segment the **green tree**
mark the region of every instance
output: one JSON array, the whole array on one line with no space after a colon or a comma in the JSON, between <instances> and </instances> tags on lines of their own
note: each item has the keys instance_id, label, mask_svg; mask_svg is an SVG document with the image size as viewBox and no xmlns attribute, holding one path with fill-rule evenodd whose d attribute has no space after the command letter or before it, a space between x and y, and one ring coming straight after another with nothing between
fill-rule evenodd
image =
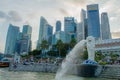
<instances>
[{"instance_id":1,"label":"green tree","mask_svg":"<svg viewBox=\"0 0 120 80\"><path fill-rule=\"evenodd\" d=\"M72 38L69 44L70 44L70 48L73 48L76 44L77 43L75 38Z\"/></svg>"},{"instance_id":2,"label":"green tree","mask_svg":"<svg viewBox=\"0 0 120 80\"><path fill-rule=\"evenodd\" d=\"M47 49L48 49L49 45L47 41L48 40L43 40L42 39L41 48L43 52L44 54Z\"/></svg>"},{"instance_id":3,"label":"green tree","mask_svg":"<svg viewBox=\"0 0 120 80\"><path fill-rule=\"evenodd\" d=\"M118 60L116 59L120 56L118 54L112 53L110 55L113 62L116 60Z\"/></svg>"},{"instance_id":4,"label":"green tree","mask_svg":"<svg viewBox=\"0 0 120 80\"><path fill-rule=\"evenodd\" d=\"M58 40L56 44L56 48L57 48L59 52L59 56L61 56L61 51L64 47L64 42L63 44L62 40Z\"/></svg>"},{"instance_id":5,"label":"green tree","mask_svg":"<svg viewBox=\"0 0 120 80\"><path fill-rule=\"evenodd\" d=\"M51 51L48 51L48 55L52 57L56 57L57 56L57 52L53 50L49 50Z\"/></svg>"},{"instance_id":6,"label":"green tree","mask_svg":"<svg viewBox=\"0 0 120 80\"><path fill-rule=\"evenodd\" d=\"M101 60L105 58L105 56L100 52L95 52L95 60L98 62Z\"/></svg>"},{"instance_id":7,"label":"green tree","mask_svg":"<svg viewBox=\"0 0 120 80\"><path fill-rule=\"evenodd\" d=\"M29 54L23 55L20 56L24 59L27 58L30 58L31 55L35 57L41 54L41 50L35 50L37 49L34 50L29 52Z\"/></svg>"},{"instance_id":8,"label":"green tree","mask_svg":"<svg viewBox=\"0 0 120 80\"><path fill-rule=\"evenodd\" d=\"M40 55L41 54L41 50L35 50L37 49L34 50L30 52L29 51L29 55L34 55L32 56Z\"/></svg>"},{"instance_id":9,"label":"green tree","mask_svg":"<svg viewBox=\"0 0 120 80\"><path fill-rule=\"evenodd\" d=\"M88 53L87 48L86 46L84 52L83 56L83 60L89 59L88 58Z\"/></svg>"}]
</instances>

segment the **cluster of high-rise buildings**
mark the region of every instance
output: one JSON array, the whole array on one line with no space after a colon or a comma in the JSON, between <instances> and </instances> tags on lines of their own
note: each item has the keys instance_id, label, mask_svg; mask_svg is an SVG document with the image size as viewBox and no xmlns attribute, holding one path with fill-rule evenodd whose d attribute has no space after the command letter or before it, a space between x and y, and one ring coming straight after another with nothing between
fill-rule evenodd
<instances>
[{"instance_id":1,"label":"cluster of high-rise buildings","mask_svg":"<svg viewBox=\"0 0 120 80\"><path fill-rule=\"evenodd\" d=\"M73 17L64 17L64 29L62 32L61 28L62 24L60 20L56 21L56 29L54 33L53 32L53 26L50 25L46 19L42 16L41 16L40 20L39 37L38 35L37 45L36 49L40 49L40 48L42 41L43 40L44 40L48 41L49 45L54 45L56 44L58 40L62 40L64 44L65 43L69 43L73 38L77 40L78 42L83 39L86 39L87 36L93 36L97 40L111 39L111 36L109 22L108 16L106 12L103 12L101 15L101 19L99 16L99 8L98 4L90 4L92 5L87 5L87 9L86 11L82 9L81 12L81 22L77 22L77 20ZM23 31L21 32L19 31L19 27L14 26L10 24L9 27L6 42L5 53L10 54L17 52L17 53L22 54L29 52L31 49L31 38L32 28L28 25L24 25L23 27Z\"/></svg>"},{"instance_id":2,"label":"cluster of high-rise buildings","mask_svg":"<svg viewBox=\"0 0 120 80\"><path fill-rule=\"evenodd\" d=\"M83 40L81 39L86 39L87 36L92 36L96 38L96 40L112 39L111 38L111 36L110 29L108 16L106 12L103 12L101 15L101 19L99 16L99 9L98 4L94 4L90 5L87 5L87 11L86 11L82 9L81 12L81 22L77 22L74 18L75 17L64 17L64 29L62 32L61 27L61 21L56 21L56 29L54 34L51 33L52 42L51 45L56 44L57 40L61 40L65 43L69 43L72 38L74 38L78 41ZM38 43L37 44L39 47L37 47L37 49L40 48L40 43L41 45L42 40L46 38L42 35L48 33L43 30L45 29L46 31L48 23L46 19L42 17L41 16L39 35ZM46 40L50 41L47 39L46 39ZM100 22L101 20L101 24Z\"/></svg>"},{"instance_id":3,"label":"cluster of high-rise buildings","mask_svg":"<svg viewBox=\"0 0 120 80\"><path fill-rule=\"evenodd\" d=\"M106 12L102 12L101 15L101 19L99 16L99 9L98 4L93 4L91 5L87 5L87 11L86 11L82 9L81 12L81 21L82 22L78 23L77 28L77 40L79 41L83 39L86 39L87 36L92 36L96 38L97 40L101 40L99 39L103 40L107 39L111 39L110 27L109 22L108 16ZM101 24L100 22L101 20Z\"/></svg>"},{"instance_id":4,"label":"cluster of high-rise buildings","mask_svg":"<svg viewBox=\"0 0 120 80\"><path fill-rule=\"evenodd\" d=\"M13 26L15 25L10 24L8 29L6 41L5 50L5 54L13 54L17 53L22 55L23 54L27 54L30 50L31 52L31 48L32 42L31 41L32 27L29 25L23 25L23 29L21 33L20 30L18 26Z\"/></svg>"}]
</instances>

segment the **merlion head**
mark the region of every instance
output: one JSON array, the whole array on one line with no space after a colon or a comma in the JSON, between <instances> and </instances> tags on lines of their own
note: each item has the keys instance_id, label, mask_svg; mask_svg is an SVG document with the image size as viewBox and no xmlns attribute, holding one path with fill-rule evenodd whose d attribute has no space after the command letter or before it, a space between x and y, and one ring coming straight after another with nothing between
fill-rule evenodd
<instances>
[{"instance_id":1,"label":"merlion head","mask_svg":"<svg viewBox=\"0 0 120 80\"><path fill-rule=\"evenodd\" d=\"M86 40L88 46L94 47L93 46L95 45L95 41L94 37L90 36L88 36Z\"/></svg>"},{"instance_id":2,"label":"merlion head","mask_svg":"<svg viewBox=\"0 0 120 80\"><path fill-rule=\"evenodd\" d=\"M91 43L95 41L94 37L90 36L88 36L86 41L89 43Z\"/></svg>"}]
</instances>

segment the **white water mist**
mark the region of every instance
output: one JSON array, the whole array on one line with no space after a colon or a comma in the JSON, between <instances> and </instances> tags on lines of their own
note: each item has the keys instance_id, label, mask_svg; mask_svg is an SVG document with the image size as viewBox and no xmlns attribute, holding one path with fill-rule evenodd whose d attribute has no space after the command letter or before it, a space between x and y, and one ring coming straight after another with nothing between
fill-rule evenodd
<instances>
[{"instance_id":1,"label":"white water mist","mask_svg":"<svg viewBox=\"0 0 120 80\"><path fill-rule=\"evenodd\" d=\"M60 80L59 79L67 74L77 74L77 66L75 65L82 63L83 62L82 57L83 59L83 53L86 45L86 41L84 40L81 41L77 44L75 46L70 52L69 54L68 52L68 54L63 62L62 61L61 67L58 71L55 78L56 80Z\"/></svg>"}]
</instances>

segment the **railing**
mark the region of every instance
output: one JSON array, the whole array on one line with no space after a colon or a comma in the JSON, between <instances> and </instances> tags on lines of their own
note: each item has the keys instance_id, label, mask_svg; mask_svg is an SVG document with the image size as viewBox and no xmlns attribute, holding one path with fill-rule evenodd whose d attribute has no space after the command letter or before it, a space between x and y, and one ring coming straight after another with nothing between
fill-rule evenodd
<instances>
[{"instance_id":1,"label":"railing","mask_svg":"<svg viewBox=\"0 0 120 80\"><path fill-rule=\"evenodd\" d=\"M34 63L36 64L30 64L26 65L20 64L16 64L16 68L15 66L14 68L15 65L11 64L9 67L9 70L12 71L30 71L37 72L35 71L40 72L57 72L58 68L59 68L60 64L44 63L38 63L40 64Z\"/></svg>"}]
</instances>

